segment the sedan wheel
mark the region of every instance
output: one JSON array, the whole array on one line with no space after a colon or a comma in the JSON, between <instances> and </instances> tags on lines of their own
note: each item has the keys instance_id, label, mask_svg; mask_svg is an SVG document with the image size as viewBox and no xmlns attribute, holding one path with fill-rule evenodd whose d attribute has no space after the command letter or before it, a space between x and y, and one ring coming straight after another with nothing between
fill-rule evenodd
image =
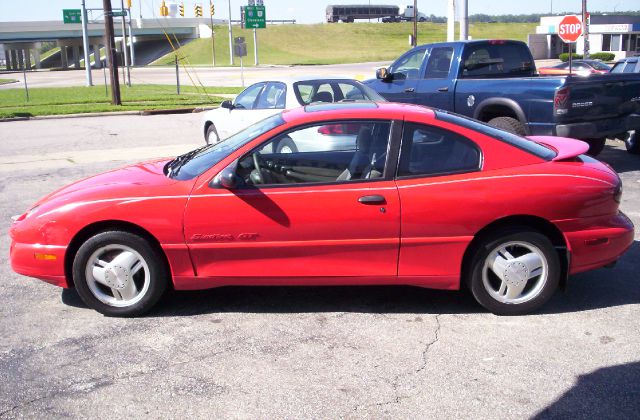
<instances>
[{"instance_id":1,"label":"sedan wheel","mask_svg":"<svg viewBox=\"0 0 640 420\"><path fill-rule=\"evenodd\" d=\"M168 271L158 251L142 238L127 232L111 231L97 234L85 242L78 251L74 260L73 269L74 283L80 296L87 305L106 315L115 316L133 316L142 314L151 308L158 300L166 288L168 280Z\"/></svg>"},{"instance_id":2,"label":"sedan wheel","mask_svg":"<svg viewBox=\"0 0 640 420\"><path fill-rule=\"evenodd\" d=\"M481 245L475 256L470 282L473 295L480 304L495 314L512 315L524 314L533 311L550 299L557 287L560 275L560 266L558 254L548 238L537 232L522 230L514 232L512 229L509 233L505 231L492 236Z\"/></svg>"},{"instance_id":3,"label":"sedan wheel","mask_svg":"<svg viewBox=\"0 0 640 420\"><path fill-rule=\"evenodd\" d=\"M220 141L215 125L212 122L207 129L206 132L205 138L206 144L211 144L216 143Z\"/></svg>"}]
</instances>

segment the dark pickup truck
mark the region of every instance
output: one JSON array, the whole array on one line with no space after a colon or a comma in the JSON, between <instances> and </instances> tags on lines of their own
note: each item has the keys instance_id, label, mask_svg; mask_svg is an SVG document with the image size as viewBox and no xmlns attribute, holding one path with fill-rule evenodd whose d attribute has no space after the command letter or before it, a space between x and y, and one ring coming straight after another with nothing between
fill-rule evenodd
<instances>
[{"instance_id":1,"label":"dark pickup truck","mask_svg":"<svg viewBox=\"0 0 640 420\"><path fill-rule=\"evenodd\" d=\"M364 82L390 101L420 104L456 112L520 135L551 135L581 139L590 143L590 154L596 155L603 149L606 138L626 138L629 131L640 130L640 74L610 74L582 76L538 77L530 50L524 42L505 40L478 40L428 44L413 48L401 56L388 68L377 69L377 78Z\"/></svg>"}]
</instances>

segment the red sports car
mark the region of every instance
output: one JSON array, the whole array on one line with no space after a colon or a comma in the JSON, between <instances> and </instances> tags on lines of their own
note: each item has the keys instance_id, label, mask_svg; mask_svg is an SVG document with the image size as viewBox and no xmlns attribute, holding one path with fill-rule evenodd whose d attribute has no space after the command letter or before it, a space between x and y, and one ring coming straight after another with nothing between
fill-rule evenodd
<instances>
[{"instance_id":1,"label":"red sports car","mask_svg":"<svg viewBox=\"0 0 640 420\"><path fill-rule=\"evenodd\" d=\"M577 140L549 137L526 139L453 114L417 106L386 103L358 102L314 105L277 114L251 126L224 141L203 147L178 157L129 166L77 182L47 196L15 220L11 228L11 261L14 271L64 287L75 287L86 304L104 314L116 316L141 315L155 304L166 289L202 289L228 285L404 285L455 290L466 284L480 304L496 314L520 314L532 311L547 301L568 275L614 263L633 242L633 224L618 208L622 190L621 180L610 167L584 154L589 146ZM320 142L307 151L302 143L295 153L274 152L282 139L304 139L304 145ZM332 132L353 135L339 146L331 138Z\"/></svg>"}]
</instances>

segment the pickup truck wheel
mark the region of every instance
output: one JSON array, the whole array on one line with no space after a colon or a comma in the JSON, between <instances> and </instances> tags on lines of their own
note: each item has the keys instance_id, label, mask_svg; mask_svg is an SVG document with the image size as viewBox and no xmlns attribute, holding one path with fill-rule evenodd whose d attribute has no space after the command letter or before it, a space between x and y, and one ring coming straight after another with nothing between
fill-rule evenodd
<instances>
[{"instance_id":1,"label":"pickup truck wheel","mask_svg":"<svg viewBox=\"0 0 640 420\"><path fill-rule=\"evenodd\" d=\"M525 125L518 120L511 117L497 117L490 120L488 124L495 127L520 136L526 136L526 130Z\"/></svg>"},{"instance_id":2,"label":"pickup truck wheel","mask_svg":"<svg viewBox=\"0 0 640 420\"><path fill-rule=\"evenodd\" d=\"M596 156L601 153L604 148L606 142L606 138L596 138L594 139L585 139L584 141L588 143L590 147L587 153L588 155L592 156Z\"/></svg>"},{"instance_id":3,"label":"pickup truck wheel","mask_svg":"<svg viewBox=\"0 0 640 420\"><path fill-rule=\"evenodd\" d=\"M636 154L636 155L640 154L640 142L637 136L637 132L635 130L634 132L630 132L626 139L625 138L625 143L627 151L631 154Z\"/></svg>"}]
</instances>

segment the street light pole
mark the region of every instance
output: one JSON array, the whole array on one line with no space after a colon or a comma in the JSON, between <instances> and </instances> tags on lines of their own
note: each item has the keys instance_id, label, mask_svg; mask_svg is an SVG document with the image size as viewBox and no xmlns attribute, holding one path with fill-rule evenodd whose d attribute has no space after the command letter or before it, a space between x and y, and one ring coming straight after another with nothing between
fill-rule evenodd
<instances>
[{"instance_id":1,"label":"street light pole","mask_svg":"<svg viewBox=\"0 0 640 420\"><path fill-rule=\"evenodd\" d=\"M81 6L82 8L81 12L82 24L83 48L85 65L86 81L86 86L93 86L91 70L91 65L89 53L89 45L87 24L88 24L87 12L85 2L85 0L82 0ZM99 51L97 55L96 62L99 58Z\"/></svg>"},{"instance_id":2,"label":"street light pole","mask_svg":"<svg viewBox=\"0 0 640 420\"><path fill-rule=\"evenodd\" d=\"M589 15L587 9L587 0L582 0L582 13L583 35L583 57L588 60L590 55L589 34Z\"/></svg>"},{"instance_id":3,"label":"street light pole","mask_svg":"<svg viewBox=\"0 0 640 420\"><path fill-rule=\"evenodd\" d=\"M127 45L126 26L126 14L121 17L121 24L122 46L122 51L124 58L124 64L126 68L127 80L127 86L131 87L130 74L129 61L127 49L128 49ZM121 0L121 11L125 11L124 4L124 0Z\"/></svg>"}]
</instances>

